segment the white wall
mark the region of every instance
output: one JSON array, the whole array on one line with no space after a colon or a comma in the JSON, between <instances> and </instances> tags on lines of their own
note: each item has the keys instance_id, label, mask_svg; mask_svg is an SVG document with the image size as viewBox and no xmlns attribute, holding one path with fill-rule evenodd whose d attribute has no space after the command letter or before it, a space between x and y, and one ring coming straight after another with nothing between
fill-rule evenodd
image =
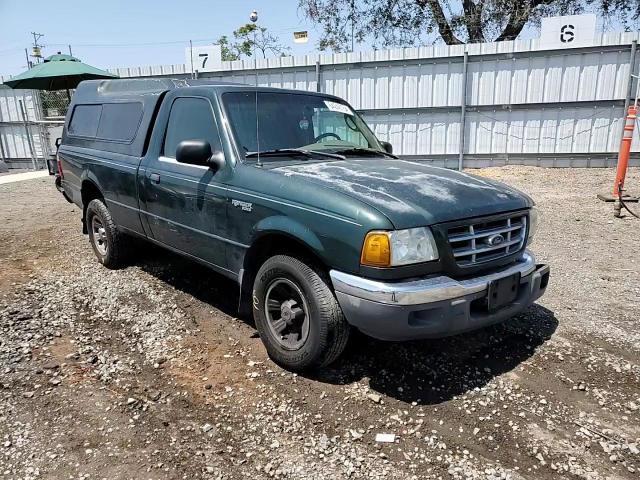
<instances>
[{"instance_id":1,"label":"white wall","mask_svg":"<svg viewBox=\"0 0 640 480\"><path fill-rule=\"evenodd\" d=\"M262 59L257 60L258 85L314 91L318 90L343 97L359 110L381 139L392 142L396 153L456 165L461 133L464 133L464 156L469 165L520 163L599 166L615 164L624 115L623 108L631 71L630 62L631 44L640 37L638 33L599 34L590 47L549 50L534 40L450 46L442 45L428 47ZM199 76L221 81L254 84L256 77L255 62L251 60L223 62L220 70ZM159 76L185 78L191 76L183 64L119 68L110 70L122 77ZM465 50L468 54L465 125L462 129L460 111L463 98L463 57ZM15 152L24 153L24 143L19 130L5 129L5 137L14 136ZM632 152L640 152L640 145L636 138ZM320 63L319 86L317 81L316 62ZM638 73L639 52L633 70Z\"/></svg>"},{"instance_id":2,"label":"white wall","mask_svg":"<svg viewBox=\"0 0 640 480\"><path fill-rule=\"evenodd\" d=\"M8 162L12 160L25 160L19 164L23 166L31 165L32 157L27 134L27 127L30 133L35 156L42 159L47 153L47 147L43 143L45 137L43 128L33 122L40 119L38 93L30 90L15 90L0 88L0 141L3 147L0 151ZM25 129L19 103L22 102L27 120L28 125Z\"/></svg>"}]
</instances>

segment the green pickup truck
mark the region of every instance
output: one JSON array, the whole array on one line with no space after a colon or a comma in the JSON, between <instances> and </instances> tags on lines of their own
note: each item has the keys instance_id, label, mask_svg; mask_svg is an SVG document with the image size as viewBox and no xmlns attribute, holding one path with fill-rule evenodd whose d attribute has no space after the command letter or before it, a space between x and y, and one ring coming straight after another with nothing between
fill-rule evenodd
<instances>
[{"instance_id":1,"label":"green pickup truck","mask_svg":"<svg viewBox=\"0 0 640 480\"><path fill-rule=\"evenodd\" d=\"M396 158L389 143L379 141L361 118L343 99L325 94L201 81L158 79L82 81L69 108L58 153L57 186L67 200L81 208L84 230L100 263L109 268L123 267L131 257L131 237L141 238L197 261L238 282L240 315L252 313L262 341L273 360L291 370L315 369L333 362L343 351L353 328L382 340L403 340L449 336L503 321L527 308L546 291L550 267L538 264L526 247L535 232L537 217L533 201L526 195L501 183L463 173Z\"/></svg>"}]
</instances>

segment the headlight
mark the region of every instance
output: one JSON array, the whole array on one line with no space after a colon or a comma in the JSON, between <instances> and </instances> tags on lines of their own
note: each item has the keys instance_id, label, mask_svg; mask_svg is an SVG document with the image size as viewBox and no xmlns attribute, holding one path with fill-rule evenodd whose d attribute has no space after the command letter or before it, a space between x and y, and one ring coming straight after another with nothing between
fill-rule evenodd
<instances>
[{"instance_id":1,"label":"headlight","mask_svg":"<svg viewBox=\"0 0 640 480\"><path fill-rule=\"evenodd\" d=\"M362 265L378 267L387 267L426 262L438 259L437 247L431 229L424 227L393 231L379 231L369 232L365 239L362 251L361 260Z\"/></svg>"},{"instance_id":2,"label":"headlight","mask_svg":"<svg viewBox=\"0 0 640 480\"><path fill-rule=\"evenodd\" d=\"M535 234L538 228L539 220L539 211L537 207L533 206L529 212L529 228L528 232L527 245L532 241Z\"/></svg>"}]
</instances>

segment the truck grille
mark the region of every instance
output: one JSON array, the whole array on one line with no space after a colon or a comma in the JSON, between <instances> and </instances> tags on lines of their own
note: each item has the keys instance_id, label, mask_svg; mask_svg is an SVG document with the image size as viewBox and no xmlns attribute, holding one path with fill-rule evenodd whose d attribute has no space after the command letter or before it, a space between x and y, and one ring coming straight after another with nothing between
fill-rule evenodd
<instances>
[{"instance_id":1,"label":"truck grille","mask_svg":"<svg viewBox=\"0 0 640 480\"><path fill-rule=\"evenodd\" d=\"M518 213L514 216L500 219L477 219L468 224L456 226L448 229L447 233L453 256L458 266L463 267L471 266L502 258L515 253L523 248L526 238L526 232L527 214Z\"/></svg>"}]
</instances>

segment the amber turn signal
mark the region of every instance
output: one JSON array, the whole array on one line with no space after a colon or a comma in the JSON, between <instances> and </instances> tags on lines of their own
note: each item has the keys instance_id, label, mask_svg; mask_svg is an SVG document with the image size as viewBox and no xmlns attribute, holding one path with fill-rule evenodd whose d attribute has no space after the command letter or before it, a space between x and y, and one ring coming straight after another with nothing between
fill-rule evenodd
<instances>
[{"instance_id":1,"label":"amber turn signal","mask_svg":"<svg viewBox=\"0 0 640 480\"><path fill-rule=\"evenodd\" d=\"M374 231L367 234L365 238L361 256L361 264L363 265L377 267L389 267L391 262L391 256L389 234L386 232Z\"/></svg>"}]
</instances>

